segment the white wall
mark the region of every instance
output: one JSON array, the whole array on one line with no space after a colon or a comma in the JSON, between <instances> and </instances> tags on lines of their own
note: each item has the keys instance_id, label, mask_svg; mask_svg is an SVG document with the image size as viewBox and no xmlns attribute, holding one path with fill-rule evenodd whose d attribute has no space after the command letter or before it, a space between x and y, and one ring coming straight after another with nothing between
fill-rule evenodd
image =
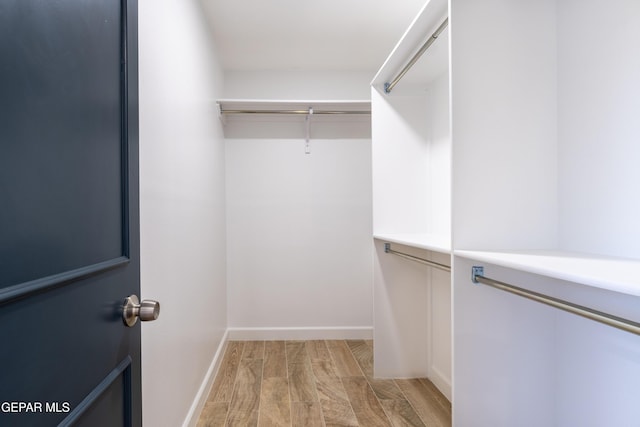
<instances>
[{"instance_id":1,"label":"white wall","mask_svg":"<svg viewBox=\"0 0 640 427\"><path fill-rule=\"evenodd\" d=\"M251 332L234 332L233 338L288 338L371 337L372 317L372 276L371 174L370 139L356 139L312 140L311 154L305 154L303 139L227 139L228 292L229 327L247 329Z\"/></svg>"},{"instance_id":2,"label":"white wall","mask_svg":"<svg viewBox=\"0 0 640 427\"><path fill-rule=\"evenodd\" d=\"M373 178L375 192L374 197L374 229L376 233L430 233L429 203L430 195L429 143L428 145L430 127L425 113L427 102L426 96L388 96L373 88L371 96L375 109L372 124L372 134L375 145L373 156L375 174Z\"/></svg>"},{"instance_id":3,"label":"white wall","mask_svg":"<svg viewBox=\"0 0 640 427\"><path fill-rule=\"evenodd\" d=\"M564 250L589 252L621 257L640 258L640 228L637 220L640 216L640 199L638 195L640 145L637 140L640 133L640 79L640 56L636 54L640 36L640 27L637 23L640 12L640 3L633 0L620 0L608 5L595 1L558 1L558 102L560 232L560 243ZM613 29L606 37L599 37L593 29L597 26Z\"/></svg>"},{"instance_id":4,"label":"white wall","mask_svg":"<svg viewBox=\"0 0 640 427\"><path fill-rule=\"evenodd\" d=\"M452 95L452 220L454 248L492 250L556 247L558 238L557 145L556 51L555 0L515 2L505 0L487 0L482 2L452 2L451 9L453 31L451 35Z\"/></svg>"},{"instance_id":5,"label":"white wall","mask_svg":"<svg viewBox=\"0 0 640 427\"><path fill-rule=\"evenodd\" d=\"M311 125L311 154L304 154L305 125L301 118L250 118L227 125L226 147L228 242L228 319L231 337L244 339L372 337L372 281L371 156L370 124L367 118L314 120ZM369 100L369 81L374 72L291 71L226 71L224 98L295 100Z\"/></svg>"},{"instance_id":6,"label":"white wall","mask_svg":"<svg viewBox=\"0 0 640 427\"><path fill-rule=\"evenodd\" d=\"M371 92L372 100L375 107L372 131L376 144L373 155L374 169L374 229L376 233L422 233L442 236L449 240L451 233L451 172L451 145L449 117L449 88L448 73L445 72L429 83L428 87L416 92L412 95L384 94L374 88Z\"/></svg>"},{"instance_id":7,"label":"white wall","mask_svg":"<svg viewBox=\"0 0 640 427\"><path fill-rule=\"evenodd\" d=\"M224 202L224 143L220 123L215 119L216 109L213 101L221 91L222 71L218 66L199 1L193 0L141 0L139 4L140 94L141 293L143 298L152 298L161 301L161 314L159 320L142 326L143 396L143 421L145 426L179 426L188 419L192 403L198 396L226 329L225 215Z\"/></svg>"},{"instance_id":8,"label":"white wall","mask_svg":"<svg viewBox=\"0 0 640 427\"><path fill-rule=\"evenodd\" d=\"M309 100L370 100L370 81L375 72L363 71L342 72L334 71L306 71L286 70L238 71L229 70L225 75L225 84L224 97L231 99L237 98L244 99L269 99L284 100L288 99Z\"/></svg>"}]
</instances>

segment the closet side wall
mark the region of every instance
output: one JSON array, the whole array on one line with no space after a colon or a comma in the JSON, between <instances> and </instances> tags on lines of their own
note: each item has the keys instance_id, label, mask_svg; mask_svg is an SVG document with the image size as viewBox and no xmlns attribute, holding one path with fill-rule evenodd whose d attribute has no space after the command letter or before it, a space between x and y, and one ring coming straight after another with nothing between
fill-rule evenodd
<instances>
[{"instance_id":1,"label":"closet side wall","mask_svg":"<svg viewBox=\"0 0 640 427\"><path fill-rule=\"evenodd\" d=\"M162 308L158 321L142 325L143 417L145 426L179 426L189 421L195 425L196 410L193 405L203 395L203 385L226 330L226 289L224 185L224 140L213 100L222 89L222 75L199 0L155 0L140 2L139 24L140 60L140 139L141 297L160 300Z\"/></svg>"},{"instance_id":2,"label":"closet side wall","mask_svg":"<svg viewBox=\"0 0 640 427\"><path fill-rule=\"evenodd\" d=\"M451 41L452 63L452 132L453 147L452 180L453 243L454 249L509 250L556 247L558 240L557 142L556 97L557 77L555 1L549 0L518 2L503 0L488 0L480 2L464 1L451 3L452 35Z\"/></svg>"},{"instance_id":3,"label":"closet side wall","mask_svg":"<svg viewBox=\"0 0 640 427\"><path fill-rule=\"evenodd\" d=\"M638 140L640 133L640 29L637 22L640 15L640 3L633 0L617 0L608 5L595 1L558 1L558 61L559 137L561 237L562 248L566 250L594 253L627 258L640 258L640 229L637 225L640 217L640 200L638 189L640 181L640 144ZM597 28L609 28L603 35Z\"/></svg>"},{"instance_id":4,"label":"closet side wall","mask_svg":"<svg viewBox=\"0 0 640 427\"><path fill-rule=\"evenodd\" d=\"M373 153L373 170L374 206L373 213L375 233L405 233L426 234L431 232L430 201L431 189L429 161L430 147L428 143L430 128L425 112L427 108L427 95L405 96L386 95L373 88L371 92L372 103L375 107L372 122L372 134L375 145Z\"/></svg>"}]
</instances>

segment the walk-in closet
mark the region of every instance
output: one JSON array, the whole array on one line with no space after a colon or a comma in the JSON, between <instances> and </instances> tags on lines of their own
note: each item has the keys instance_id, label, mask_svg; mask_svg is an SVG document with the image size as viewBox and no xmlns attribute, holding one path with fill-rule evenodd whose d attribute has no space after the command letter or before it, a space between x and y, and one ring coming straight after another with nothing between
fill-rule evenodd
<instances>
[{"instance_id":1,"label":"walk-in closet","mask_svg":"<svg viewBox=\"0 0 640 427\"><path fill-rule=\"evenodd\" d=\"M214 405L232 407L235 379L250 378L249 396L257 415L265 386L278 382L289 392L289 425L295 425L293 408L335 415L324 406L329 392L314 370L336 364L331 389L340 400L347 425L367 425L354 396L369 397L383 425L399 425L402 412L408 425L430 424L400 385L413 384L443 410L441 418L457 427L632 426L639 424L640 344L640 196L640 3L635 0L413 0L401 3L412 11L401 16L392 4L327 1L326 10L294 0L233 2L156 0L140 2L140 82L142 290L163 302L163 318L143 330L143 386L147 391L143 412L152 425L194 425ZM288 356L313 387L306 404L288 372L263 383L269 353L288 365ZM182 394L175 403L154 386L155 377ZM333 62L321 60L342 44L352 46ZM387 42L377 61L354 65ZM380 21L386 10L389 22L401 22L390 35ZM395 384L387 396L376 386ZM227 382L222 393L215 375ZM247 365L255 371L233 371Z\"/></svg>"}]
</instances>

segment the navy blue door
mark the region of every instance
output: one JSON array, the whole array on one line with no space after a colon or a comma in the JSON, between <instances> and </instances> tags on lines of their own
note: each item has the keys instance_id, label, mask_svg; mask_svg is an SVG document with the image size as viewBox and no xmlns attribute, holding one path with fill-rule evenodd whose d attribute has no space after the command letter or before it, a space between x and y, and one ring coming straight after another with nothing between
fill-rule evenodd
<instances>
[{"instance_id":1,"label":"navy blue door","mask_svg":"<svg viewBox=\"0 0 640 427\"><path fill-rule=\"evenodd\" d=\"M137 2L133 0L0 0L0 426L48 426L59 425L106 426L141 426L140 357L140 322L130 329L122 322L122 304L125 297L139 293L137 45Z\"/></svg>"}]
</instances>

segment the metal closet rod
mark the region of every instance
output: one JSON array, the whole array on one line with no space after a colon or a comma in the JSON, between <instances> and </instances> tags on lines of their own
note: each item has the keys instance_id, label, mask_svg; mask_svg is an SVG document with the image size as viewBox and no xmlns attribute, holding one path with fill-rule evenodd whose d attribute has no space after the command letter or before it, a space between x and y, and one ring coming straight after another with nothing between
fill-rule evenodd
<instances>
[{"instance_id":1,"label":"metal closet rod","mask_svg":"<svg viewBox=\"0 0 640 427\"><path fill-rule=\"evenodd\" d=\"M429 48L435 41L448 25L448 16L440 25L437 29L418 51L396 77L390 82L384 84L384 90L387 94L391 92L395 86L402 78L412 67L418 60Z\"/></svg>"},{"instance_id":2,"label":"metal closet rod","mask_svg":"<svg viewBox=\"0 0 640 427\"><path fill-rule=\"evenodd\" d=\"M390 253L406 259L410 260L449 272L451 271L451 267L445 264L439 263L434 261L428 260L408 254L401 252L396 251L391 249L391 245L389 242L384 244L385 253Z\"/></svg>"},{"instance_id":3,"label":"metal closet rod","mask_svg":"<svg viewBox=\"0 0 640 427\"><path fill-rule=\"evenodd\" d=\"M224 115L231 114L271 114L278 115L276 114L291 115L370 115L372 111L362 110L315 110L317 109L309 110L248 110L226 109L221 109L220 113Z\"/></svg>"},{"instance_id":4,"label":"metal closet rod","mask_svg":"<svg viewBox=\"0 0 640 427\"><path fill-rule=\"evenodd\" d=\"M484 276L484 267L475 265L472 269L472 281L475 283L480 283L542 303L604 324L629 332L640 335L640 324L633 321L602 312L557 298L528 290L490 278Z\"/></svg>"}]
</instances>

